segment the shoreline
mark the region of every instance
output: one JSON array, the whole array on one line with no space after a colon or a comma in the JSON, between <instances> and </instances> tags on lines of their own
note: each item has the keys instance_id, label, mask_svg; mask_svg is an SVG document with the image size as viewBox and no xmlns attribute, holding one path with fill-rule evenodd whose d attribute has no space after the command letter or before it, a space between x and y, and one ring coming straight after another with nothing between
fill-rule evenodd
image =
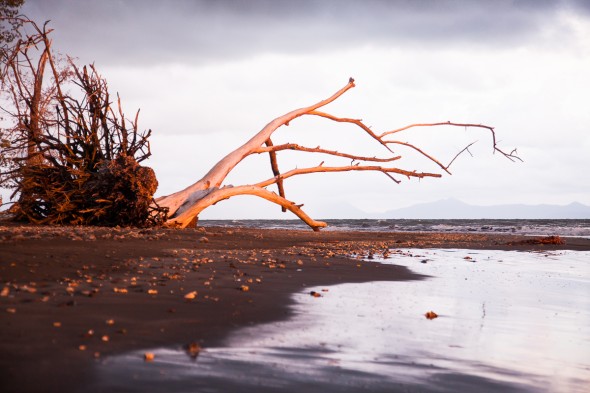
<instances>
[{"instance_id":1,"label":"shoreline","mask_svg":"<svg viewBox=\"0 0 590 393\"><path fill-rule=\"evenodd\" d=\"M390 248L446 248L535 251L558 250L590 250L590 239L565 238L566 245L527 244L531 236L439 233L350 232L204 227L193 229L136 229L69 227L42 227L9 224L0 226L0 289L7 295L1 297L0 388L4 391L78 391L86 388L92 377L92 365L109 355L159 346L180 347L195 341L203 347L218 345L230 332L240 327L289 318L290 295L307 287L376 281L418 280L422 277L401 266L365 263L349 256L379 254ZM196 290L194 300L184 297Z\"/></svg>"}]
</instances>

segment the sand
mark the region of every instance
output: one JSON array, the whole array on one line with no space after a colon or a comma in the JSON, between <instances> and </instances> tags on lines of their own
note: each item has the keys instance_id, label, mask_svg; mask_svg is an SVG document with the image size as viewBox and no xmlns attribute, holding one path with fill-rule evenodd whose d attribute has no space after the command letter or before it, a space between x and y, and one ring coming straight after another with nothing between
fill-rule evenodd
<instances>
[{"instance_id":1,"label":"sand","mask_svg":"<svg viewBox=\"0 0 590 393\"><path fill-rule=\"evenodd\" d=\"M590 250L590 239L566 238L564 245L535 244L525 237L505 235L414 233L324 232L227 228L153 229L35 227L3 223L0 229L0 391L7 392L59 391L63 392L87 390L93 365L110 355L148 348L198 343L203 348L217 345L237 328L288 319L291 295L306 288L336 284L420 279L420 276L401 266L366 263L354 257L378 256L392 248L450 248L524 250L550 250L557 249Z\"/></svg>"}]
</instances>

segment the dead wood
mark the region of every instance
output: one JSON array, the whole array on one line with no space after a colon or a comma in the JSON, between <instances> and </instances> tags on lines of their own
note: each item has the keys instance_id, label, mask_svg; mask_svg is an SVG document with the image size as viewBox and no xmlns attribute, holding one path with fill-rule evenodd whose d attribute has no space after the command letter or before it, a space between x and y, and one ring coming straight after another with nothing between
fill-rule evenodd
<instances>
[{"instance_id":1,"label":"dead wood","mask_svg":"<svg viewBox=\"0 0 590 393\"><path fill-rule=\"evenodd\" d=\"M19 196L17 217L34 222L109 225L156 225L164 222L168 225L184 227L197 224L199 213L220 201L239 195L254 195L279 205L284 212L290 211L316 231L327 225L309 217L298 204L286 198L285 181L294 176L316 173L351 172L370 172L381 173L397 184L401 178L438 178L444 173L450 174L450 166L462 153L469 152L470 144L459 151L447 165L424 148L405 140L392 139L397 135L415 128L446 126L484 130L491 134L492 150L511 160L520 160L515 150L508 153L498 148L494 128L483 124L446 122L432 123L418 123L379 133L359 119L337 116L320 110L356 86L352 77L344 86L329 97L309 106L294 110L274 119L250 139L218 162L197 182L178 192L152 200L157 184L153 171L138 164L151 155L149 140L151 130L140 132L137 126L139 110L132 120L126 118L118 94L115 105L109 94L107 84L93 66L79 68L69 59L64 63L52 55L47 24L40 27L28 20L22 20L32 26L35 33L18 41L12 52L2 57L8 61L1 71L3 92L14 105L10 108L1 108L16 122L7 137L2 133L0 161L0 182L4 185L10 184ZM352 124L384 151L382 156L364 155L321 147L307 147L296 143L274 144L272 138L276 130L303 116L313 116L333 122ZM229 173L246 158L256 154L269 154L272 178L234 187L224 183ZM281 170L278 155L286 151L320 155L325 160L314 166ZM436 171L422 171L401 166L402 155L393 151L406 148L412 154L424 157L436 166ZM349 165L325 163L326 159L350 158ZM76 86L78 94L71 94L66 87ZM274 184L278 193L267 190Z\"/></svg>"},{"instance_id":2,"label":"dead wood","mask_svg":"<svg viewBox=\"0 0 590 393\"><path fill-rule=\"evenodd\" d=\"M310 106L295 110L273 120L246 143L223 158L200 180L185 189L157 200L160 205L169 209L168 225L184 227L195 224L201 211L217 202L239 195L255 195L270 201L295 214L313 229L318 230L327 224L312 219L301 210L301 206L285 198L284 180L294 176L315 173L366 171L382 173L395 182L401 182L393 175L398 175L409 178L441 177L441 173L425 172L390 165L403 157L393 152L393 146L404 146L434 163L443 171L450 174L449 168L459 155L468 151L471 144L464 148L446 165L420 147L404 141L385 139L385 137L415 127L440 126L449 126L485 129L491 133L493 151L498 152L510 160L520 160L514 151L505 154L496 144L495 132L492 127L478 124L456 123L451 122L415 124L379 134L375 132L361 120L337 116L318 110L340 97L356 85L351 77L346 85L328 98ZM349 152L343 152L318 146L314 148L292 143L273 145L271 137L282 125L287 125L297 118L306 115L317 116L334 122L354 124L370 137L387 150L389 156L381 157L360 155ZM270 157L270 161L273 177L260 182L236 187L223 185L225 178L240 162L250 155L267 153ZM278 166L278 152L292 151L324 155L322 156L347 158L351 160L350 165L324 165L324 160L316 166L304 168L297 168L281 172ZM278 194L268 191L266 187L275 184L278 189Z\"/></svg>"},{"instance_id":3,"label":"dead wood","mask_svg":"<svg viewBox=\"0 0 590 393\"><path fill-rule=\"evenodd\" d=\"M106 81L92 65L80 68L70 59L58 59L52 54L47 23L41 27L26 19L36 32L20 40L15 45L4 72L3 89L13 105L2 108L15 123L3 136L2 147L3 168L1 181L14 189L13 197L18 198L14 211L16 219L45 224L108 225L126 225L142 226L159 225L164 222L167 210L158 206L152 199L158 184L153 169L139 165L151 155L149 139L152 130L138 131L138 111L133 120L125 119L119 95L115 104L111 98Z\"/></svg>"}]
</instances>

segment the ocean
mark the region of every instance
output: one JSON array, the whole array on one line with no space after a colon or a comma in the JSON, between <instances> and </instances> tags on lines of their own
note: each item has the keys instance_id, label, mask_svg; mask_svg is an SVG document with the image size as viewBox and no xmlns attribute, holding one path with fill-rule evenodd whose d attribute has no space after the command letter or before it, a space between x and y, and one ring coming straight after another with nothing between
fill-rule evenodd
<instances>
[{"instance_id":1,"label":"ocean","mask_svg":"<svg viewBox=\"0 0 590 393\"><path fill-rule=\"evenodd\" d=\"M547 236L554 235L570 237L590 238L590 219L488 219L399 219L325 219L329 226L322 230L345 231L424 232L471 233L514 234L532 236ZM198 225L209 226L258 228L275 229L309 229L308 225L297 219L287 220L200 220Z\"/></svg>"}]
</instances>

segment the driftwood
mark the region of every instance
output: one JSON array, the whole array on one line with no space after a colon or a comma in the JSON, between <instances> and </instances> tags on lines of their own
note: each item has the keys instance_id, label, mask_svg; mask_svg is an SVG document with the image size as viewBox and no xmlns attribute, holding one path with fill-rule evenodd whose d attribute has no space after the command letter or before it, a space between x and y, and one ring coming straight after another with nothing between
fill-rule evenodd
<instances>
[{"instance_id":1,"label":"driftwood","mask_svg":"<svg viewBox=\"0 0 590 393\"><path fill-rule=\"evenodd\" d=\"M41 27L23 18L22 23L30 24L35 32L18 41L4 59L2 90L10 106L1 108L15 124L2 139L0 183L14 189L13 198L17 195L18 201L12 209L17 219L38 223L93 225L130 225L141 226L162 224L166 215L166 209L158 207L152 197L158 187L154 171L139 164L151 155L149 140L151 130L141 132L138 128L139 110L132 121L125 118L119 97L113 102L105 79L101 77L93 65L78 68L71 59L58 59L52 54L47 23Z\"/></svg>"},{"instance_id":2,"label":"driftwood","mask_svg":"<svg viewBox=\"0 0 590 393\"><path fill-rule=\"evenodd\" d=\"M208 207L220 201L239 195L255 195L281 206L284 211L290 211L316 231L326 226L326 222L316 221L307 215L298 204L287 199L285 195L284 181L290 177L312 173L364 171L378 172L382 173L398 184L397 175L412 178L441 177L441 173L407 170L391 165L402 157L393 153L394 146L403 146L426 158L436 164L442 172L450 173L449 167L459 155L469 150L471 144L463 149L446 165L419 147L393 138L395 134L416 127L452 126L484 129L491 133L493 151L501 154L511 160L519 160L515 150L508 153L503 151L497 146L494 129L488 125L446 122L440 123L413 124L405 127L380 133L376 133L359 119L336 117L319 109L334 101L356 85L351 77L347 84L330 97L310 106L292 111L273 120L247 142L223 158L200 180L188 187L176 193L158 198L156 203L169 210L168 225L183 227L196 224L199 214ZM352 153L345 153L319 147L307 147L292 143L274 145L271 139L273 133L282 126L287 125L300 116L315 116L337 122L354 124L369 137L388 151L389 156L383 158L363 156ZM224 186L223 182L231 171L245 158L255 154L269 154L271 167L274 177L253 184L237 186ZM349 166L326 166L323 161L317 166L298 168L283 172L278 169L277 153L287 150L297 151L328 156L349 158L351 162ZM278 194L266 189L273 184L277 185Z\"/></svg>"},{"instance_id":3,"label":"driftwood","mask_svg":"<svg viewBox=\"0 0 590 393\"><path fill-rule=\"evenodd\" d=\"M125 118L119 98L114 103L109 95L106 82L92 66L79 68L69 59L60 61L52 55L47 23L41 27L26 19L13 18L17 22L31 25L35 33L20 39L11 51L3 51L0 71L3 99L0 104L11 100L12 106L0 108L16 124L7 132L0 129L0 185L15 188L13 196L18 195L17 216L35 222L110 225L155 225L163 223L172 226L185 227L196 224L199 214L208 207L220 201L239 195L254 195L279 205L283 211L290 211L315 230L325 227L327 223L314 220L303 211L302 206L286 198L285 181L295 176L318 173L364 171L381 173L398 184L400 177L415 178L441 177L460 154L469 152L471 144L460 150L447 165L420 146L396 138L397 134L419 127L449 126L481 129L490 133L493 150L511 160L519 160L516 151L504 152L497 145L494 129L488 125L450 122L414 124L380 133L374 131L359 119L339 117L320 110L356 86L353 79L327 99L290 112L273 120L244 144L216 163L202 179L182 190L154 201L152 196L158 184L153 171L138 164L151 155L148 139L152 131L140 132L137 125L139 110L132 121ZM368 156L325 148L304 146L296 143L274 144L272 138L276 130L302 116L313 116L334 122L352 124L388 154L384 157ZM273 177L250 184L235 186L225 185L224 181L230 172L248 156L268 154ZM279 166L279 154L285 150L323 156L327 159L347 158L350 164L324 165L325 161L313 166L282 171ZM439 168L431 173L405 169L399 165L402 156L393 152L399 148L425 158ZM276 192L267 189L274 184L277 188ZM78 90L74 95L67 87Z\"/></svg>"}]
</instances>

